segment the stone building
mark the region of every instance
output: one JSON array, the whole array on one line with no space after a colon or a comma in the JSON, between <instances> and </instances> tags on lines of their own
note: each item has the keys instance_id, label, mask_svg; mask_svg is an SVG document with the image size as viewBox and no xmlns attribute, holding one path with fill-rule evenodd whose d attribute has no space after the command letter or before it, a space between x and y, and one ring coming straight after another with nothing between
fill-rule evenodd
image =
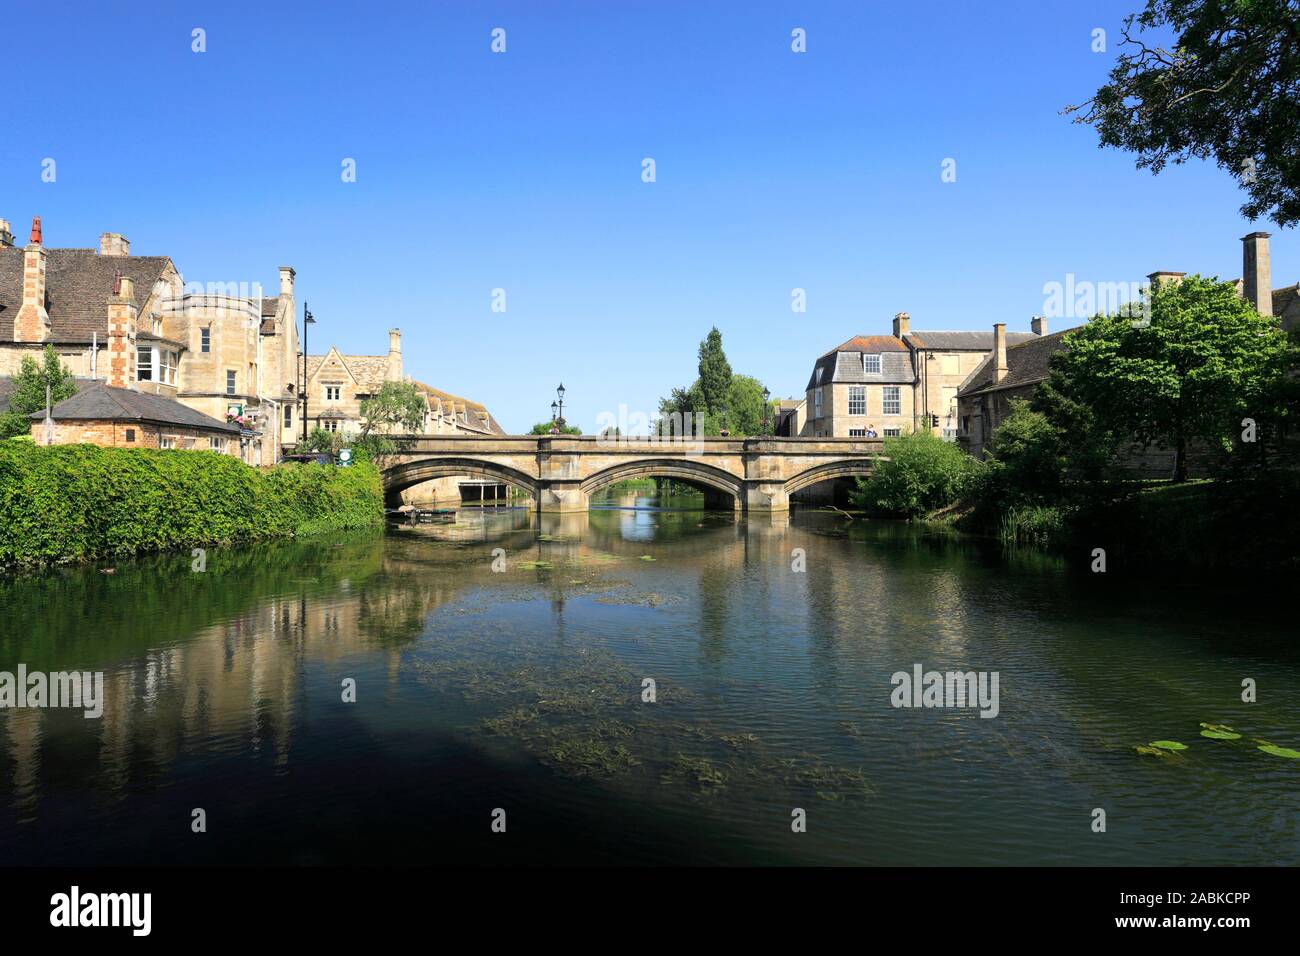
<instances>
[{"instance_id":1,"label":"stone building","mask_svg":"<svg viewBox=\"0 0 1300 956\"><path fill-rule=\"evenodd\" d=\"M955 440L959 431L957 394L963 382L986 361L996 344L994 335L988 332L970 331L915 331L910 329L910 319L907 313L899 313L894 320L894 335L904 341L911 353L915 382L916 427L924 428L949 440ZM1006 343L1012 346L1031 341L1047 333L1047 319L1036 316L1031 323L1031 331L1005 333Z\"/></svg>"},{"instance_id":2,"label":"stone building","mask_svg":"<svg viewBox=\"0 0 1300 956\"><path fill-rule=\"evenodd\" d=\"M871 431L882 437L900 435L911 430L914 412L913 397L915 378L907 345L897 336L855 336L817 359L806 388L806 413L801 435L809 437L868 437Z\"/></svg>"},{"instance_id":3,"label":"stone building","mask_svg":"<svg viewBox=\"0 0 1300 956\"><path fill-rule=\"evenodd\" d=\"M283 423L294 419L297 331L294 319L293 268L280 267L280 296L264 300L253 290L216 286L197 292L187 287L170 257L132 255L129 240L117 233L102 233L98 248L46 248L38 216L27 245L17 249L8 222L0 219L0 375L14 375L25 356L38 359L48 345L75 376L176 402L224 424L229 417L242 423L234 447L244 462L267 466L279 459L283 436L293 431ZM184 412L176 411L169 419L184 421Z\"/></svg>"},{"instance_id":4,"label":"stone building","mask_svg":"<svg viewBox=\"0 0 1300 956\"><path fill-rule=\"evenodd\" d=\"M795 434L811 437L864 437L873 431L881 437L899 436L923 427L954 441L958 433L957 393L963 381L988 358L994 347L994 335L985 332L912 330L907 312L894 316L892 336L856 336L817 360L808 384L804 413L784 422L785 429L798 422L801 426ZM1046 332L1046 319L1035 318L1032 333L1011 333L1012 342L1032 340Z\"/></svg>"}]
</instances>

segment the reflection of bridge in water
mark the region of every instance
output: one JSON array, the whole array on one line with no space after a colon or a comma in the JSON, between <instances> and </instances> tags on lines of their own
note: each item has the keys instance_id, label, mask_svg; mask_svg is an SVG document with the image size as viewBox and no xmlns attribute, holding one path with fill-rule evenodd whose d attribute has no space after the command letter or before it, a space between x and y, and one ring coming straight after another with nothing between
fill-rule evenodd
<instances>
[{"instance_id":1,"label":"reflection of bridge in water","mask_svg":"<svg viewBox=\"0 0 1300 956\"><path fill-rule=\"evenodd\" d=\"M757 512L787 511L791 495L827 481L870 475L884 445L880 439L846 438L688 438L684 440L563 436L446 436L409 436L409 449L393 458L383 474L385 491L390 503L396 505L403 489L437 478L461 475L504 482L526 492L543 512L586 512L593 493L618 482L645 477L671 478L702 488L707 507Z\"/></svg>"}]
</instances>

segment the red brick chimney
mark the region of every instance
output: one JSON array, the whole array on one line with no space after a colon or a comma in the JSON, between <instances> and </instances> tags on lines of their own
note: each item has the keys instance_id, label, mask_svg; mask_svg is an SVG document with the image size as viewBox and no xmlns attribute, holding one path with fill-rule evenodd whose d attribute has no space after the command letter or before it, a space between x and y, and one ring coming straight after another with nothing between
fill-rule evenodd
<instances>
[{"instance_id":1,"label":"red brick chimney","mask_svg":"<svg viewBox=\"0 0 1300 956\"><path fill-rule=\"evenodd\" d=\"M41 225L40 217L34 217L30 241L24 250L22 303L14 318L13 341L18 342L46 342L50 336L50 320L45 307L46 297L46 267L47 253L42 244Z\"/></svg>"},{"instance_id":2,"label":"red brick chimney","mask_svg":"<svg viewBox=\"0 0 1300 956\"><path fill-rule=\"evenodd\" d=\"M107 385L120 388L133 388L135 384L136 368L135 356L136 348L136 324L138 309L133 292L133 279L119 275L115 280L115 294L108 302L108 337L107 352L108 366Z\"/></svg>"}]
</instances>

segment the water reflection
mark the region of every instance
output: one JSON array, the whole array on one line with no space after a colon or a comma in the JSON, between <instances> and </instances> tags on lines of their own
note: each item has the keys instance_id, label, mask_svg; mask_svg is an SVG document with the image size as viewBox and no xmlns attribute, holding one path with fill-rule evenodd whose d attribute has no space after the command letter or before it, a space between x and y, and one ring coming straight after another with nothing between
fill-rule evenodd
<instances>
[{"instance_id":1,"label":"water reflection","mask_svg":"<svg viewBox=\"0 0 1300 956\"><path fill-rule=\"evenodd\" d=\"M86 721L78 711L10 710L0 713L0 847L16 862L303 862L424 861L435 846L442 862L669 862L990 863L1297 862L1295 763L1198 737L1200 721L1222 721L1287 747L1300 743L1299 663L1285 618L1260 608L1228 615L1214 595L1160 591L1070 574L1060 559L1002 553L985 542L809 512L744 520L731 513L667 509L638 491L580 515L537 515L527 508L463 509L452 522L390 529L386 534L210 552L207 573L191 573L188 556L167 556L0 582L9 625L0 637L0 669L105 671L104 719ZM890 707L891 673L913 666L1001 671L1004 701L995 721L968 712ZM531 813L529 835L505 849L474 840L479 809L509 800ZM1174 765L1136 756L1133 745L1160 738L1184 739L1192 748ZM1092 840L1085 815L1092 806L1123 806L1111 823L1123 839ZM185 824L193 805L225 822L196 850ZM796 844L787 839L790 807L812 808L817 825ZM1270 689L1252 706L1236 696L1243 675ZM342 680L356 680L357 703L341 701ZM647 677L658 691L653 705L642 697Z\"/></svg>"}]
</instances>

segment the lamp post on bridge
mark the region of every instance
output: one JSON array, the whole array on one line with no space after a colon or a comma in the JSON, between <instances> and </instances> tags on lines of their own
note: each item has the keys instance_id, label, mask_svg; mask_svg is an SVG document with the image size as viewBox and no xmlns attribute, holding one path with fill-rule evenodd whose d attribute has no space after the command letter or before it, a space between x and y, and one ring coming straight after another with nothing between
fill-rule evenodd
<instances>
[{"instance_id":1,"label":"lamp post on bridge","mask_svg":"<svg viewBox=\"0 0 1300 956\"><path fill-rule=\"evenodd\" d=\"M765 386L763 389L763 403L764 407L762 423L761 422L763 436L769 435L769 417L771 412L770 397L770 390Z\"/></svg>"}]
</instances>

